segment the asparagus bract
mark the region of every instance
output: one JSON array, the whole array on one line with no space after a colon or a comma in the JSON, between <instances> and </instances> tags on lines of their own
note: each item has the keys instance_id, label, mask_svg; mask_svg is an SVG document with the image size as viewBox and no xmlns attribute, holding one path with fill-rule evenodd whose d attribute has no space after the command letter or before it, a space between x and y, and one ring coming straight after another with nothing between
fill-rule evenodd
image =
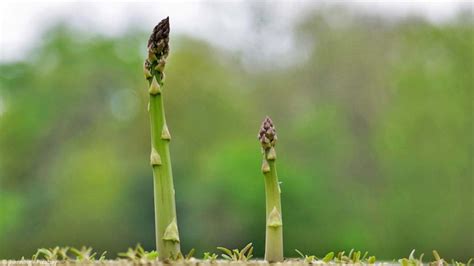
<instances>
[{"instance_id":1,"label":"asparagus bract","mask_svg":"<svg viewBox=\"0 0 474 266\"><path fill-rule=\"evenodd\" d=\"M265 259L269 262L279 262L283 261L283 239L281 207L280 188L275 164L276 156L275 146L277 139L276 132L272 120L267 116L263 122L258 135L258 138L262 147L263 160L262 165L262 169L265 179L266 201L266 229L265 252Z\"/></svg>"},{"instance_id":2,"label":"asparagus bract","mask_svg":"<svg viewBox=\"0 0 474 266\"><path fill-rule=\"evenodd\" d=\"M169 34L170 30L168 17L161 21L153 30L148 42L148 56L144 64L144 71L145 77L149 83L149 112L151 128L151 149L150 162L153 169L154 185L155 219L156 244L160 259L167 259L175 256L180 253L180 243L177 222L175 200L175 192L173 182L172 170L169 147L171 137L166 122L163 101L164 70L169 50Z\"/></svg>"}]
</instances>

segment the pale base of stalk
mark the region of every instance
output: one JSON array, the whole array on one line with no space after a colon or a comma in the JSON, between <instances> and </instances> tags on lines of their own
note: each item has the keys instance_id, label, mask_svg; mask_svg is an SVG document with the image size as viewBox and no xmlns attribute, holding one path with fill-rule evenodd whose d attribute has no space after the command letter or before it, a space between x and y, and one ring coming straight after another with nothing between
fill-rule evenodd
<instances>
[{"instance_id":1,"label":"pale base of stalk","mask_svg":"<svg viewBox=\"0 0 474 266\"><path fill-rule=\"evenodd\" d=\"M156 247L159 255L159 259L162 260L176 256L180 251L179 238L176 224L176 231L170 230L166 230L174 223L176 223L176 218L170 218L172 217L176 217L176 214L172 215L166 215L166 213L175 213L172 206L174 206L174 188L171 195L167 192L170 188L170 184L172 184L172 180L164 180L167 178L160 178L158 170L155 170L156 166L154 167L154 194L155 216L155 231ZM164 239L167 234L171 236L171 239Z\"/></svg>"},{"instance_id":2,"label":"pale base of stalk","mask_svg":"<svg viewBox=\"0 0 474 266\"><path fill-rule=\"evenodd\" d=\"M269 262L282 262L284 258L283 253L283 228L281 213L280 189L275 164L275 159L267 160L269 154L265 153L263 170L265 177L266 203L266 230L265 253L265 260Z\"/></svg>"},{"instance_id":3,"label":"pale base of stalk","mask_svg":"<svg viewBox=\"0 0 474 266\"><path fill-rule=\"evenodd\" d=\"M282 226L278 227L268 227L267 225L265 244L266 242L265 249L265 260L269 262L281 262L284 260L283 251L283 233Z\"/></svg>"}]
</instances>

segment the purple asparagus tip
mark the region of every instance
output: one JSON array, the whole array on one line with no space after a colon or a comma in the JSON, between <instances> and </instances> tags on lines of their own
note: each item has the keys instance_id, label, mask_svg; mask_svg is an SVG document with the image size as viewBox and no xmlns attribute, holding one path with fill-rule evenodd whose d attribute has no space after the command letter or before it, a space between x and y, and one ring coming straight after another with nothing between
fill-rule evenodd
<instances>
[{"instance_id":1,"label":"purple asparagus tip","mask_svg":"<svg viewBox=\"0 0 474 266\"><path fill-rule=\"evenodd\" d=\"M262 123L258 136L258 138L261 144L264 149L268 149L275 146L277 138L275 127L274 128L273 122L269 116L266 116L266 117Z\"/></svg>"},{"instance_id":2,"label":"purple asparagus tip","mask_svg":"<svg viewBox=\"0 0 474 266\"><path fill-rule=\"evenodd\" d=\"M159 46L161 42L162 42L167 45L168 45L169 36L170 28L169 21L169 17L167 17L159 22L154 28L152 33L150 36L148 43L148 48L151 49L157 49Z\"/></svg>"},{"instance_id":3,"label":"purple asparagus tip","mask_svg":"<svg viewBox=\"0 0 474 266\"><path fill-rule=\"evenodd\" d=\"M144 63L144 67L145 77L150 81L152 80L152 76L158 74L160 78L163 78L163 71L165 67L166 63L166 59L169 53L169 34L170 32L169 17L167 17L160 21L154 28L152 32L148 41L148 56Z\"/></svg>"}]
</instances>

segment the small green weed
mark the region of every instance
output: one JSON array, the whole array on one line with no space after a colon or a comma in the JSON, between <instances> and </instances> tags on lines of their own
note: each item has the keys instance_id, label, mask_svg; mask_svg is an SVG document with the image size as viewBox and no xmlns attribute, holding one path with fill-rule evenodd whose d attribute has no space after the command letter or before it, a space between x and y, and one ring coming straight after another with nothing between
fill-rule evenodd
<instances>
[{"instance_id":1,"label":"small green weed","mask_svg":"<svg viewBox=\"0 0 474 266\"><path fill-rule=\"evenodd\" d=\"M435 260L434 261L429 263L431 265L449 265L449 264L446 260L441 257L439 253L435 250L433 250L433 256ZM451 261L451 265L456 266L470 266L473 260L472 258L468 260L466 264L458 261L452 260Z\"/></svg>"},{"instance_id":2,"label":"small green weed","mask_svg":"<svg viewBox=\"0 0 474 266\"><path fill-rule=\"evenodd\" d=\"M368 254L367 250L362 256L362 251L354 251L354 249L350 249L352 250L346 256L344 251L339 252L337 256L333 260L337 263L344 263L353 264L362 263L362 262L370 264L374 264L376 260L376 256L369 256L368 258Z\"/></svg>"},{"instance_id":3,"label":"small green weed","mask_svg":"<svg viewBox=\"0 0 474 266\"><path fill-rule=\"evenodd\" d=\"M169 260L172 261L181 261L183 260L188 261L192 259L195 252L195 249L193 248L185 255L184 255L180 252L178 252L175 256L172 252Z\"/></svg>"},{"instance_id":4,"label":"small green weed","mask_svg":"<svg viewBox=\"0 0 474 266\"><path fill-rule=\"evenodd\" d=\"M403 266L418 266L423 264L422 261L424 254L421 254L419 258L415 258L415 249L413 249L408 258L405 258L399 259L399 263Z\"/></svg>"},{"instance_id":5,"label":"small green weed","mask_svg":"<svg viewBox=\"0 0 474 266\"><path fill-rule=\"evenodd\" d=\"M159 257L157 251L153 251L155 250L149 252L144 250L142 246L138 243L134 249L130 248L128 248L127 252L119 253L118 252L118 256L127 259L135 261L146 261L155 260Z\"/></svg>"},{"instance_id":6,"label":"small green weed","mask_svg":"<svg viewBox=\"0 0 474 266\"><path fill-rule=\"evenodd\" d=\"M364 252L363 256L361 251L356 251L355 252L353 248L346 256L344 251L339 252L335 257L335 252L331 252L327 253L324 257L320 259L314 255L307 255L296 249L295 250L303 260L307 263L328 263L333 262L339 264L358 264L362 263L369 264L374 264L376 260L375 256L368 257L368 252Z\"/></svg>"},{"instance_id":7,"label":"small green weed","mask_svg":"<svg viewBox=\"0 0 474 266\"><path fill-rule=\"evenodd\" d=\"M308 255L304 254L300 251L297 249L295 249L295 253L296 251L300 257L307 263L311 263L317 259L318 258L314 255Z\"/></svg>"},{"instance_id":8,"label":"small green weed","mask_svg":"<svg viewBox=\"0 0 474 266\"><path fill-rule=\"evenodd\" d=\"M61 247L57 246L53 248L42 248L38 249L36 253L32 256L32 260L37 261L35 260L43 259L47 261L61 261L74 260L82 262L85 261L96 261L97 252L93 252L93 249L90 247L82 247L80 250L75 248L65 247ZM106 251L101 254L99 258L100 261L105 260ZM68 253L72 253L72 258Z\"/></svg>"},{"instance_id":9,"label":"small green weed","mask_svg":"<svg viewBox=\"0 0 474 266\"><path fill-rule=\"evenodd\" d=\"M334 254L334 252L330 252L326 254L325 257L324 256L321 260L325 263L327 263L330 262L334 257L335 252Z\"/></svg>"},{"instance_id":10,"label":"small green weed","mask_svg":"<svg viewBox=\"0 0 474 266\"><path fill-rule=\"evenodd\" d=\"M93 251L92 247L87 247L83 246L81 249L71 248L70 251L76 256L76 260L81 262L88 261L92 261L96 260L97 252L93 252ZM105 260L105 254L108 252L104 251L100 256L98 260L102 261Z\"/></svg>"},{"instance_id":11,"label":"small green weed","mask_svg":"<svg viewBox=\"0 0 474 266\"><path fill-rule=\"evenodd\" d=\"M216 261L218 257L218 255L214 253L206 252L204 252L203 256L203 260L206 260L211 262L212 263Z\"/></svg>"},{"instance_id":12,"label":"small green weed","mask_svg":"<svg viewBox=\"0 0 474 266\"><path fill-rule=\"evenodd\" d=\"M231 250L224 247L218 247L216 248L224 253L220 255L225 259L231 261L241 261L245 262L249 260L253 257L253 244L249 243L241 250L235 249Z\"/></svg>"},{"instance_id":13,"label":"small green weed","mask_svg":"<svg viewBox=\"0 0 474 266\"><path fill-rule=\"evenodd\" d=\"M32 256L32 260L37 260L42 258L43 259L48 261L61 260L68 260L70 259L67 254L70 248L68 247L61 247L57 246L53 248L42 248L38 249L36 253Z\"/></svg>"}]
</instances>

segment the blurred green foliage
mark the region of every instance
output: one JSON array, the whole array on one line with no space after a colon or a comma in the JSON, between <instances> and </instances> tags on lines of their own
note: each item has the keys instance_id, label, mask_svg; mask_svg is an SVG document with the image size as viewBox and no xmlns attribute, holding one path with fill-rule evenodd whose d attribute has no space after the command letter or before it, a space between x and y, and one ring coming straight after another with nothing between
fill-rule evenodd
<instances>
[{"instance_id":1,"label":"blurred green foliage","mask_svg":"<svg viewBox=\"0 0 474 266\"><path fill-rule=\"evenodd\" d=\"M408 18L395 22L372 16L348 15L343 12L309 14L295 29L295 38L309 49L308 55L296 63L279 68L251 69L242 66L239 56L185 36L173 36L166 74L166 104L169 127L172 135L172 151L178 212L183 250L197 247L197 252L214 251L216 246L240 246L253 241L256 257L263 257L265 216L263 178L260 172L260 149L255 136L265 114L272 116L279 134L278 163L281 178L286 256L296 257L295 248L307 253L321 255L333 250L358 248L387 259L401 257L414 248L426 253L435 248L447 256L465 260L474 254L473 183L473 29L471 15L460 14L457 20L435 26L419 18ZM60 25L51 29L23 62L0 64L0 258L16 258L32 255L37 248L60 245L89 245L113 255L140 241L148 251L154 248L152 173L147 161L150 148L146 85L142 71L147 36L146 32L132 32L113 38L81 32Z\"/></svg>"}]
</instances>

